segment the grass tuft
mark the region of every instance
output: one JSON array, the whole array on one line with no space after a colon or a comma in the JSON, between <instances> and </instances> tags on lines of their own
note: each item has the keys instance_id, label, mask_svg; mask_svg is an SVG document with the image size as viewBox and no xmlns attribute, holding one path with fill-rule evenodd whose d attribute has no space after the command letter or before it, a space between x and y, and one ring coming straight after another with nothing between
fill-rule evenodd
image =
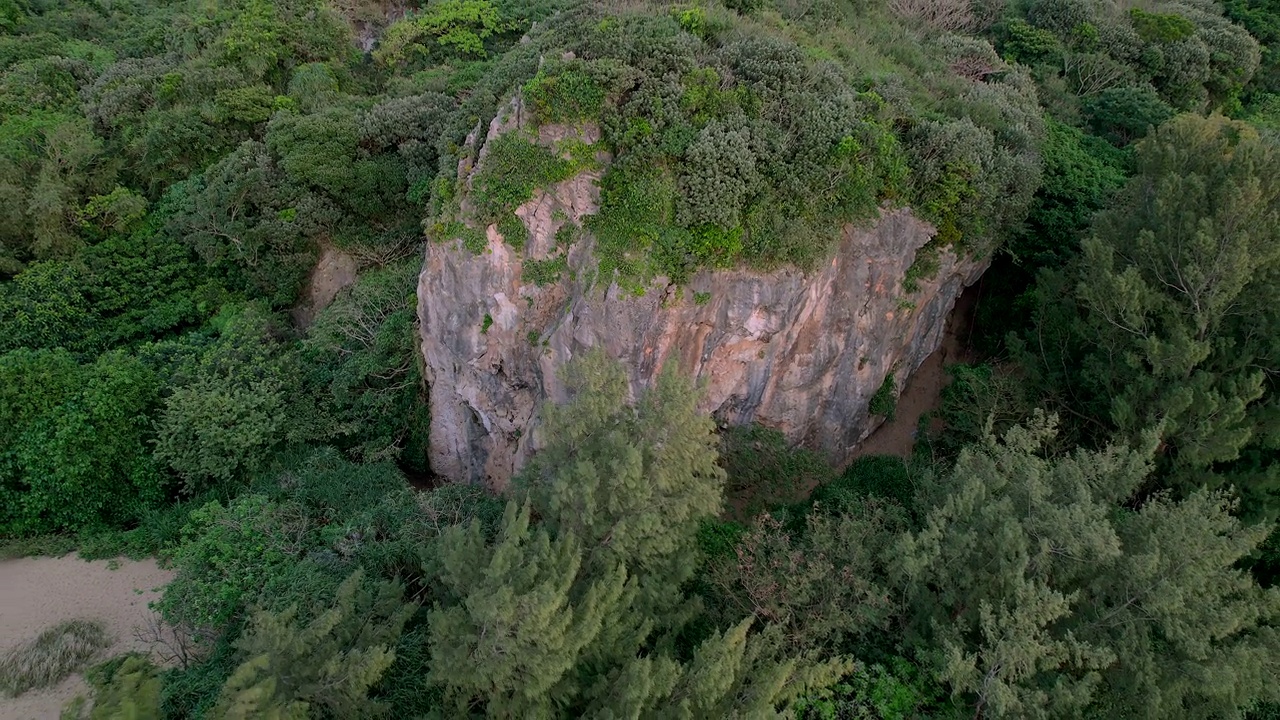
<instances>
[{"instance_id":1,"label":"grass tuft","mask_svg":"<svg viewBox=\"0 0 1280 720\"><path fill-rule=\"evenodd\" d=\"M77 619L60 623L41 632L38 637L11 650L0 660L0 693L15 696L31 690L51 686L84 667L100 652L110 646L111 642L102 624L96 621Z\"/></svg>"},{"instance_id":2,"label":"grass tuft","mask_svg":"<svg viewBox=\"0 0 1280 720\"><path fill-rule=\"evenodd\" d=\"M60 557L76 550L79 544L79 538L70 535L49 534L25 537L0 538L0 560L4 560L40 556Z\"/></svg>"}]
</instances>

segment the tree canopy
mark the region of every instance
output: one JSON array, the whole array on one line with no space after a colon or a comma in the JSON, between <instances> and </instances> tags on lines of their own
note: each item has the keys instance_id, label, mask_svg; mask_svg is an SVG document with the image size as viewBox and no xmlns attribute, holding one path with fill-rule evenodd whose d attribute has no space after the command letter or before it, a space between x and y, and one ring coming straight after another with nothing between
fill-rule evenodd
<instances>
[{"instance_id":1,"label":"tree canopy","mask_svg":"<svg viewBox=\"0 0 1280 720\"><path fill-rule=\"evenodd\" d=\"M1086 0L699 0L679 4L585 0L228 0L0 0L0 553L78 547L85 557L159 556L175 573L158 603L163 664L134 654L89 669L93 718L591 717L596 718L1266 718L1280 713L1280 532L1276 377L1280 377L1280 24L1275 0L1152 0L1131 7ZM518 208L555 184L586 174L598 191L598 209L557 231L555 255L524 261L522 282L569 287L606 303L664 280L676 298L699 272L821 272L851 226L906 209L933 229L900 281L885 284L924 336L937 337L944 308L919 309L913 296L950 256L983 267L963 365L951 365L936 411L918 424L909 456L863 456L841 469L773 429L699 414L700 392L673 359L647 387L582 337L528 428L529 459L506 492L440 482L427 462L428 388L416 304L425 243L461 240L459 251L489 252L488 237L530 253ZM893 417L899 383L885 382L866 408L876 422Z\"/></svg>"}]
</instances>

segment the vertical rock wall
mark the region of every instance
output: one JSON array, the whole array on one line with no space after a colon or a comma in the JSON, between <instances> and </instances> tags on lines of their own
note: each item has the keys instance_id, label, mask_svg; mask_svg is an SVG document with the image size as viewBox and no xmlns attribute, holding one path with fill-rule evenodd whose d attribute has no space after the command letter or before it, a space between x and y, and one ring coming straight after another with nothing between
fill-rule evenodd
<instances>
[{"instance_id":1,"label":"vertical rock wall","mask_svg":"<svg viewBox=\"0 0 1280 720\"><path fill-rule=\"evenodd\" d=\"M517 211L531 236L519 252L489 226L485 251L473 255L458 239L430 238L418 288L420 331L430 393L430 459L433 471L449 480L482 482L501 489L536 448L538 409L543 400L564 398L558 373L576 354L598 346L627 367L633 393L654 382L666 363L676 362L706 385L701 407L729 424L756 422L779 429L792 441L823 451L838 464L876 427L867 406L887 375L895 374L898 387L940 344L947 316L964 288L979 277L986 263L942 253L939 272L911 294L902 289L902 278L934 230L907 210L888 211L868 227L848 227L829 264L806 274L792 268L766 273L738 270L702 271L682 288L657 280L640 296L587 283L595 276L591 237L583 236L568 249L569 269L560 281L540 287L521 277L528 259L546 259L562 223L580 221L598 208L598 172L592 171L540 191ZM519 116L518 108L490 127L489 138ZM540 136L556 136L556 128L540 128Z\"/></svg>"}]
</instances>

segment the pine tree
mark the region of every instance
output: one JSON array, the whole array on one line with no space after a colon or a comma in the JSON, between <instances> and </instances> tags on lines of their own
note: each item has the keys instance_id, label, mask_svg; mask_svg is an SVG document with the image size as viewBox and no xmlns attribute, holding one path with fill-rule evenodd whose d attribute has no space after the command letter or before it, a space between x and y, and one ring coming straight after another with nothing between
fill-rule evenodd
<instances>
[{"instance_id":1,"label":"pine tree","mask_svg":"<svg viewBox=\"0 0 1280 720\"><path fill-rule=\"evenodd\" d=\"M522 507L509 503L497 538L488 543L481 523L447 529L426 564L427 575L438 578L443 593L429 616L433 682L442 687L456 715L480 711L491 717L689 718L716 717L769 717L793 698L850 670L847 661L816 662L787 657L779 629L751 631L753 617L700 643L689 662L680 662L671 642L683 609L697 606L679 587L697 565L696 523L719 510L723 475L717 464L712 422L696 414L696 394L670 370L633 408L625 405L626 384L620 368L595 352L571 366L565 376L573 397L566 406L546 408L546 445L523 480L528 495ZM535 508L544 523L530 525Z\"/></svg>"},{"instance_id":2,"label":"pine tree","mask_svg":"<svg viewBox=\"0 0 1280 720\"><path fill-rule=\"evenodd\" d=\"M538 511L550 528L575 534L593 558L624 562L634 575L660 573L673 584L688 576L696 559L694 541L699 520L719 514L722 503L724 472L719 466L714 421L696 411L699 395L672 362L664 370L655 386L643 392L635 406L627 406L627 383L623 368L596 349L567 367L563 379L571 399L566 405L545 405L541 439L544 446L522 478ZM678 575L669 575L675 564Z\"/></svg>"},{"instance_id":3,"label":"pine tree","mask_svg":"<svg viewBox=\"0 0 1280 720\"><path fill-rule=\"evenodd\" d=\"M951 489L928 514L922 531L905 536L899 548L901 577L909 602L916 641L937 649L939 675L957 690L970 696L978 709L995 717L1049 717L1087 704L1099 670L1112 660L1108 650L1054 634L1053 627L1070 616L1077 598L1068 579L1087 576L1090 564L1119 554L1119 543L1107 520L1108 506L1094 499L1094 492L1124 494L1136 488L1146 470L1138 454L1120 452L1071 458L1052 464L1035 455L1041 443L1053 434L1052 423L1039 415L1032 427L1011 429L1002 443L962 452L945 484Z\"/></svg>"},{"instance_id":4,"label":"pine tree","mask_svg":"<svg viewBox=\"0 0 1280 720\"><path fill-rule=\"evenodd\" d=\"M617 611L627 576L620 565L583 583L578 576L583 563L580 545L568 532L553 539L545 528L530 529L530 505L526 502L522 508L508 504L498 539L491 545L486 543L480 523L474 520L468 528L451 528L441 537L437 573L450 598L430 612L433 681L445 687L448 695L461 712L473 706L485 706L491 716L519 717L546 716L555 704L567 702L562 685L578 661L583 649L596 639L607 616ZM586 585L584 592L574 597L574 585Z\"/></svg>"},{"instance_id":5,"label":"pine tree","mask_svg":"<svg viewBox=\"0 0 1280 720\"><path fill-rule=\"evenodd\" d=\"M363 573L357 570L338 587L333 605L306 624L300 624L297 605L278 613L258 610L236 645L243 661L225 683L213 716L228 719L271 718L286 720L322 715L341 717L374 717L383 710L366 695L394 660L394 646L415 606L402 601L402 589L394 583L380 583L372 592L363 584Z\"/></svg>"},{"instance_id":6,"label":"pine tree","mask_svg":"<svg viewBox=\"0 0 1280 720\"><path fill-rule=\"evenodd\" d=\"M1106 565L1083 591L1081 608L1070 628L1079 636L1110 647L1117 661L1104 672L1099 705L1116 718L1235 717L1258 698L1277 699L1274 679L1280 675L1280 593L1259 588L1250 574L1239 569L1240 562L1252 554L1267 534L1266 526L1243 527L1233 515L1235 503L1217 491L1198 491L1179 503L1160 496L1146 503L1137 513L1121 515L1115 525L1124 552Z\"/></svg>"},{"instance_id":7,"label":"pine tree","mask_svg":"<svg viewBox=\"0 0 1280 720\"><path fill-rule=\"evenodd\" d=\"M655 386L642 392L634 405L629 405L627 380L622 365L594 349L565 367L562 377L570 400L562 405L546 404L540 438L543 447L520 480L538 515L552 532L570 532L582 542L589 573L605 572L616 563L624 564L629 575L629 610L604 628L601 641L592 645L584 661L593 668L606 668L628 663L635 647L650 642L670 642L673 631L701 610L695 599L684 599L678 588L692 576L700 562L695 538L700 520L720 513L725 473L718 463L718 443L713 420L697 412L698 393L673 362L664 369Z\"/></svg>"},{"instance_id":8,"label":"pine tree","mask_svg":"<svg viewBox=\"0 0 1280 720\"><path fill-rule=\"evenodd\" d=\"M1108 717L1232 717L1258 699L1273 696L1275 689L1266 679L1280 665L1280 639L1270 626L1280 619L1280 595L1260 588L1235 564L1261 542L1265 529L1242 527L1222 495L1203 491L1179 503L1158 495L1135 513L1117 504L1144 482L1150 453L1115 448L1054 459L1042 457L1040 448L1053 432L1053 423L1038 415L1031 427L1011 429L1002 442L964 451L943 484L951 489L927 515L923 530L905 536L897 549L901 581L912 608L912 637L924 653L934 653L939 676L971 700L983 717L1045 718L1086 714Z\"/></svg>"},{"instance_id":9,"label":"pine tree","mask_svg":"<svg viewBox=\"0 0 1280 720\"><path fill-rule=\"evenodd\" d=\"M692 660L682 668L680 677L670 696L659 701L645 717L690 720L697 718L783 718L790 714L777 710L807 691L829 685L854 669L851 662L840 658L821 663L803 662L782 652L783 638L778 626L771 626L756 634L749 634L755 617L748 617L724 632L715 634L699 645Z\"/></svg>"},{"instance_id":10,"label":"pine tree","mask_svg":"<svg viewBox=\"0 0 1280 720\"><path fill-rule=\"evenodd\" d=\"M1161 429L1159 465L1166 482L1183 491L1234 482L1245 495L1244 511L1261 514L1280 509L1280 470L1239 460L1253 450L1272 454L1280 444L1280 422L1273 377L1280 360L1280 288L1280 150L1246 123L1187 115L1166 123L1137 147L1137 174L1121 192L1113 209L1097 217L1078 264L1063 277L1046 276L1041 283L1042 306L1036 330L1025 346L1035 359L1028 363L1059 391L1064 405L1106 435L1114 429L1126 443L1153 426Z\"/></svg>"}]
</instances>

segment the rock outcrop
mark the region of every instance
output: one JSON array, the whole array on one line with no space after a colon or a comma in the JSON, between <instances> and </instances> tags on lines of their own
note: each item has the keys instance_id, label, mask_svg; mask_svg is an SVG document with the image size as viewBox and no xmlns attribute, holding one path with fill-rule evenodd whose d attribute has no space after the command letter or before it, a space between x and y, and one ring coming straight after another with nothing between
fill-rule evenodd
<instances>
[{"instance_id":1,"label":"rock outcrop","mask_svg":"<svg viewBox=\"0 0 1280 720\"><path fill-rule=\"evenodd\" d=\"M359 269L359 263L356 258L330 244L322 248L321 254L310 274L298 305L293 309L292 314L295 323L300 329L309 326L319 313L331 304L340 291L356 283Z\"/></svg>"},{"instance_id":2,"label":"rock outcrop","mask_svg":"<svg viewBox=\"0 0 1280 720\"><path fill-rule=\"evenodd\" d=\"M839 247L825 266L807 273L791 268L767 273L744 270L701 271L683 288L656 279L641 296L595 282L591 236L583 233L567 250L568 272L542 288L522 276L528 261L546 259L564 222L579 223L598 208L598 171L590 171L540 191L517 211L530 234L522 250L517 250L489 226L485 251L475 255L459 239L430 238L418 288L420 330L430 396L430 461L434 472L449 480L482 482L501 489L537 447L538 410L545 399L564 399L560 371L576 354L597 346L627 367L633 393L654 382L664 365L675 362L706 386L700 406L726 424L756 422L779 429L791 440L819 450L840 464L881 420L868 414L870 400L891 373L899 386L939 344L949 312L965 286L978 279L986 263L942 252L938 273L909 294L902 287L905 273L934 230L907 210L886 210L873 225L845 228ZM489 138L513 124L510 113L490 126ZM557 128L539 129L543 141L557 134Z\"/></svg>"}]
</instances>

